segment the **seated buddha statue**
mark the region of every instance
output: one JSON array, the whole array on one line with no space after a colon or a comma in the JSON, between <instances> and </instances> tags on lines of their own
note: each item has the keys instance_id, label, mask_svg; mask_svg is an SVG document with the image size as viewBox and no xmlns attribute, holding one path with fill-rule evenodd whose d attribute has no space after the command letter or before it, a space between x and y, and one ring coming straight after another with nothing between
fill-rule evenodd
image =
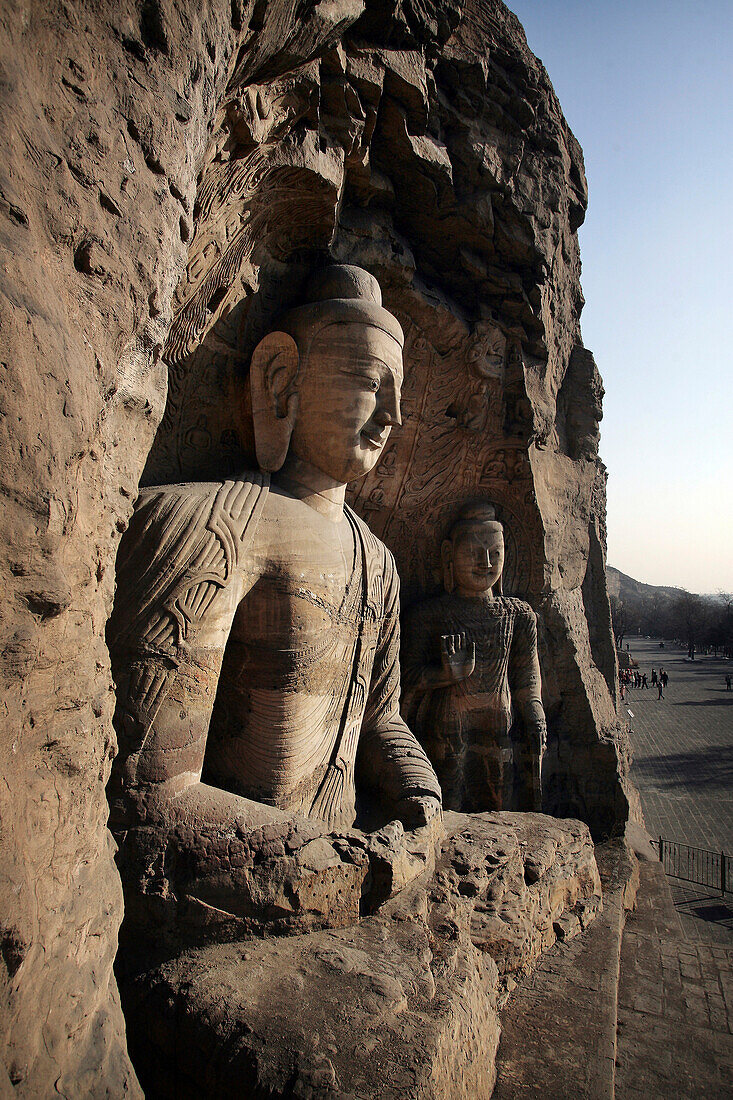
<instances>
[{"instance_id":1,"label":"seated buddha statue","mask_svg":"<svg viewBox=\"0 0 733 1100\"><path fill-rule=\"evenodd\" d=\"M370 471L378 461L393 426L399 424L403 336L399 323L381 304L380 286L366 271L345 265L327 268L311 282L309 300L285 314L254 350L249 378L258 469L225 481L161 486L142 490L119 550L116 602L108 634L119 698L116 719L120 749L110 786L111 825L123 847L134 834L139 872L163 879L174 862L183 888L205 902L220 904L223 871L250 857L238 847L247 827L292 815L318 822L326 830L348 829L355 821L359 789L411 830L439 814L440 790L432 765L399 714L399 584L393 556L344 502L346 484ZM175 836L175 861L165 837Z\"/></svg>"}]
</instances>

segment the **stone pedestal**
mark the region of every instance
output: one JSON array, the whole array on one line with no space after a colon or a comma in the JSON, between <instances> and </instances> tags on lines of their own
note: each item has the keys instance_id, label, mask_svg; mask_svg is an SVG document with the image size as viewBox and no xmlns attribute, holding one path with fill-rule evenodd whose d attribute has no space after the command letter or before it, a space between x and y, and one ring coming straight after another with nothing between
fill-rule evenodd
<instances>
[{"instance_id":1,"label":"stone pedestal","mask_svg":"<svg viewBox=\"0 0 733 1100\"><path fill-rule=\"evenodd\" d=\"M601 888L588 827L535 814L491 813L478 815L446 814L446 835L435 867L387 902L378 912L351 926L278 938L248 939L183 952L122 982L132 1055L148 1098L253 1097L473 1097L490 1095L495 1079L494 1061L499 1038L497 1004L549 945L585 927L601 908Z\"/></svg>"}]
</instances>

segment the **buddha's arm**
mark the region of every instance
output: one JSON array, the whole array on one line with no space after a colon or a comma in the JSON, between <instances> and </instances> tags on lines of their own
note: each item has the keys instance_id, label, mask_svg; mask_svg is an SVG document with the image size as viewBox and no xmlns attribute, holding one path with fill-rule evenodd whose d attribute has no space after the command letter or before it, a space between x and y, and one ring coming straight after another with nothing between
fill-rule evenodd
<instances>
[{"instance_id":1,"label":"buddha's arm","mask_svg":"<svg viewBox=\"0 0 733 1100\"><path fill-rule=\"evenodd\" d=\"M236 848L247 830L285 815L200 782L210 718L224 652L236 608L247 583L243 560L250 520L256 521L262 486L244 483L145 493L122 545L118 562L118 597L108 634L118 697L116 723L120 750L110 782L111 827L122 843L121 860L133 862L129 873L145 879L147 866L174 867L186 881L186 889L220 905L222 881L236 890Z\"/></svg>"},{"instance_id":2,"label":"buddha's arm","mask_svg":"<svg viewBox=\"0 0 733 1100\"><path fill-rule=\"evenodd\" d=\"M253 803L200 781L212 708L225 645L201 645L207 626L206 621L190 630L190 643L174 664L160 654L140 649L135 653L128 671L118 674L118 703L116 719L120 749L110 785L111 824L115 831L135 825L154 824L174 828L182 824L195 829L205 825L226 828L251 822ZM216 617L216 606L212 607L212 617Z\"/></svg>"},{"instance_id":3,"label":"buddha's arm","mask_svg":"<svg viewBox=\"0 0 733 1100\"><path fill-rule=\"evenodd\" d=\"M537 627L536 616L530 607L526 606L520 613L516 624L510 652L509 675L513 706L521 719L522 741L520 747L521 763L525 790L523 792L526 808L540 812L542 806L540 777L542 757L546 742L546 720L541 697L541 677L537 645Z\"/></svg>"},{"instance_id":4,"label":"buddha's arm","mask_svg":"<svg viewBox=\"0 0 733 1100\"><path fill-rule=\"evenodd\" d=\"M399 713L400 683L399 654L399 582L391 556L387 563L385 582L385 615L377 644L370 688L360 739L358 763L361 779L388 797L394 805L398 816L410 827L422 824L439 811L441 796L439 783L427 756Z\"/></svg>"},{"instance_id":5,"label":"buddha's arm","mask_svg":"<svg viewBox=\"0 0 733 1100\"><path fill-rule=\"evenodd\" d=\"M541 737L544 744L545 728L545 718L541 695L541 677L536 640L536 623L521 632L523 636L520 645L517 638L513 639L509 671L511 694L514 707L519 714L525 726L532 730L534 737Z\"/></svg>"}]
</instances>

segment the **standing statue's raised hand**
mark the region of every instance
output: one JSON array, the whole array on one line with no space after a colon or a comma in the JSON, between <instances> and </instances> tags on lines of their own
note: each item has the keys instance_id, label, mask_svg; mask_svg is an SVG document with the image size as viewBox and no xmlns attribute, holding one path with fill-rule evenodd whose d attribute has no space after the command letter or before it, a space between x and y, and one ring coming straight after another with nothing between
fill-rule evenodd
<instances>
[{"instance_id":1,"label":"standing statue's raised hand","mask_svg":"<svg viewBox=\"0 0 733 1100\"><path fill-rule=\"evenodd\" d=\"M472 674L475 668L476 655L475 642L468 641L464 633L441 635L441 659L443 668L453 682L458 682L464 680Z\"/></svg>"}]
</instances>

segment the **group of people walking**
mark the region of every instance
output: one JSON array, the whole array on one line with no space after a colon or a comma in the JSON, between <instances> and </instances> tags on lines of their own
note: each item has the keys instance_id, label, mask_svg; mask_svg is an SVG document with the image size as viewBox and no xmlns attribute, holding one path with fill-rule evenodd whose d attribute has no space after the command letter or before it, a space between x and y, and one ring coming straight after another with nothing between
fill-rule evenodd
<instances>
[{"instance_id":1,"label":"group of people walking","mask_svg":"<svg viewBox=\"0 0 733 1100\"><path fill-rule=\"evenodd\" d=\"M619 674L621 690L621 699L625 699L625 691L633 687L650 690L647 673L642 673L637 669L622 669ZM661 666L658 672L654 667L651 671L651 686L658 689L658 700L665 698L663 693L669 681L668 673Z\"/></svg>"},{"instance_id":2,"label":"group of people walking","mask_svg":"<svg viewBox=\"0 0 733 1100\"><path fill-rule=\"evenodd\" d=\"M669 682L669 676L665 668L660 666L659 670L652 668L649 678L646 672L642 673L638 668L628 668L619 670L620 690L621 698L623 702L626 692L632 687L648 690L652 687L656 687L658 692L658 700L665 699L664 693ZM725 673L725 688L727 692L733 691L733 678L730 673Z\"/></svg>"}]
</instances>

